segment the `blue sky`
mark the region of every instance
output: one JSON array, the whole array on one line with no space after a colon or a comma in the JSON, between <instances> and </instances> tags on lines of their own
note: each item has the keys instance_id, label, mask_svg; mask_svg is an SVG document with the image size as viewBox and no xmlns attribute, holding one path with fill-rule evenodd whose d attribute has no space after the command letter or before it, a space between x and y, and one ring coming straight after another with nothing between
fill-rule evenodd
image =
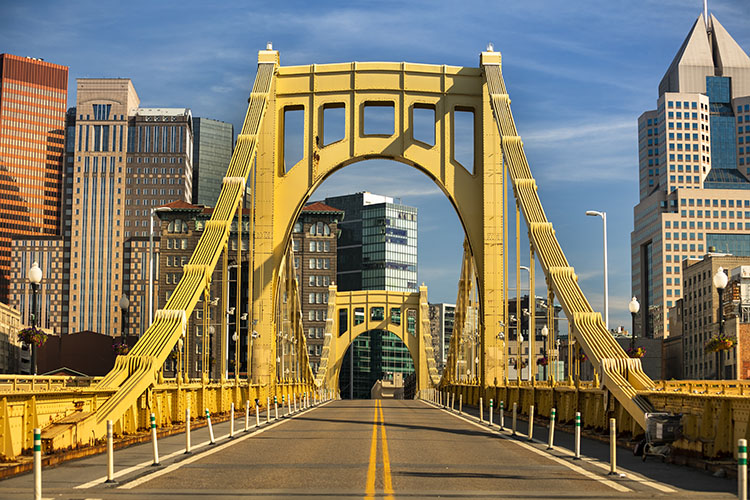
<instances>
[{"instance_id":1,"label":"blue sky","mask_svg":"<svg viewBox=\"0 0 750 500\"><path fill-rule=\"evenodd\" d=\"M271 40L284 65L361 61L400 61L467 66L478 66L478 55L490 41L503 54L504 74L514 113L545 210L589 300L597 311L602 308L602 264L601 221L584 215L589 208L608 212L610 325L629 325L630 273L630 235L637 196L637 116L656 105L658 83L703 6L701 0L636 0L624 2L538 0L482 2L251 2L224 2L210 7L203 1L99 1L67 2L37 1L3 2L0 20L0 51L40 58L70 67L70 103L74 105L76 77L130 77L144 106L191 107L195 116L210 117L240 125L256 70L257 52ZM315 198L364 190L396 197L420 209L419 236L420 281L427 283L431 301L455 302L463 233L451 206L435 186L417 171L396 163L368 161L341 170L322 185ZM709 0L709 8L745 50L750 50L750 3L745 0ZM522 250L523 264L528 262L528 251Z\"/></svg>"}]
</instances>

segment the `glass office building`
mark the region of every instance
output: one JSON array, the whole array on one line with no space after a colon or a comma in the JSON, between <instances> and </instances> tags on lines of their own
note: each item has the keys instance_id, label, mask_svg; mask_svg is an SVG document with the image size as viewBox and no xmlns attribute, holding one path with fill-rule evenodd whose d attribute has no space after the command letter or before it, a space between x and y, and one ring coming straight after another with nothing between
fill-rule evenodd
<instances>
[{"instance_id":1,"label":"glass office building","mask_svg":"<svg viewBox=\"0 0 750 500\"><path fill-rule=\"evenodd\" d=\"M193 121L194 142L193 151L193 193L192 197L193 203L209 206L215 206L222 187L222 182L232 156L234 144L234 132L232 124L207 118L201 118L195 117Z\"/></svg>"}]
</instances>

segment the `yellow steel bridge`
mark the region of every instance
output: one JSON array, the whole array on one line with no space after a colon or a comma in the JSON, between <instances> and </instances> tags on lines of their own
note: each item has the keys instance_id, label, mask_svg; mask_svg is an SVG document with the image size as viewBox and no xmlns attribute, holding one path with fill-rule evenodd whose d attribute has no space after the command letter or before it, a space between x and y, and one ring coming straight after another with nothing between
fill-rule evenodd
<instances>
[{"instance_id":1,"label":"yellow steel bridge","mask_svg":"<svg viewBox=\"0 0 750 500\"><path fill-rule=\"evenodd\" d=\"M586 299L546 217L512 115L499 52L483 51L478 68L385 62L361 62L283 67L275 50L259 52L257 76L248 100L247 111L216 207L174 293L129 354L118 357L114 369L100 380L9 377L0 379L0 453L10 458L31 447L31 429L41 426L47 450L75 447L103 438L107 420L114 420L116 431L124 434L146 427L149 412L155 412L160 426L183 421L185 407L225 412L233 401L239 408L275 396L338 390L338 375L344 353L358 335L373 329L392 331L404 341L414 359L418 391L441 390L461 393L466 403L490 400L534 404L543 415L555 406L562 421L572 419L575 411L583 411L585 425L604 428L608 415L617 415L621 430L640 434L646 413L655 409L685 413L686 436L679 445L710 456L731 450L733 440L748 436L748 406L744 384L707 386L656 383L643 373L639 359L631 359L619 346ZM439 375L432 352L426 286L414 294L380 291L342 292L330 287L325 343L319 373L313 374L309 366L291 247L292 227L312 193L330 174L353 163L374 158L390 159L419 170L437 184L453 206L465 231L464 254L458 290L455 328L445 369ZM209 322L210 281L218 265L226 274L230 229L235 217L241 218L243 202L251 209L249 299L247 307L257 338L248 339L246 356L251 370L247 379L190 380L180 375L173 379L162 378L162 366L189 326L187 320L196 307L204 307L204 322ZM585 354L595 371L594 381L581 381L571 365L566 379L541 382L509 380L508 331L520 312L508 311L508 269L515 265L516 296L520 295L520 214L528 229L532 291L536 259L543 272L550 306L557 300L569 322L570 350ZM285 112L304 110L304 147L302 160L287 166L284 155ZM455 156L454 128L456 113L472 113L474 124L474 165L462 165ZM364 115L371 106L393 110L392 134L365 134ZM413 135L414 109L434 112L434 144L419 141ZM326 109L344 109L345 133L342 139L325 145ZM509 263L508 200L516 200L515 263ZM291 375L279 369L277 359L293 350L299 363ZM456 372L457 365L478 361L469 377ZM554 326L553 307L549 307L546 325ZM550 349L554 349L555 331L549 334ZM532 312L530 330L537 319ZM229 307L224 293L222 307Z\"/></svg>"}]
</instances>

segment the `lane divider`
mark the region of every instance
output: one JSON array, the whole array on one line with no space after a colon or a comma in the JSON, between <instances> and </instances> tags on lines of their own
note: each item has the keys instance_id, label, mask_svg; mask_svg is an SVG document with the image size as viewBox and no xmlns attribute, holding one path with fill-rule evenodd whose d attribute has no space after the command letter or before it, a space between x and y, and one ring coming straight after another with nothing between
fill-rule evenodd
<instances>
[{"instance_id":1,"label":"lane divider","mask_svg":"<svg viewBox=\"0 0 750 500\"><path fill-rule=\"evenodd\" d=\"M392 479L385 424L381 400L375 400L375 404L369 461L365 489L365 500L373 500L376 494L375 487L377 472L377 435L378 427L380 427L381 433L383 470L384 498L387 500L394 500L393 491Z\"/></svg>"},{"instance_id":2,"label":"lane divider","mask_svg":"<svg viewBox=\"0 0 750 500\"><path fill-rule=\"evenodd\" d=\"M388 500L394 500L391 472L385 425L382 406L379 399L378 404L380 417L380 421L382 444L383 465L384 483L384 488L385 498Z\"/></svg>"},{"instance_id":3,"label":"lane divider","mask_svg":"<svg viewBox=\"0 0 750 500\"><path fill-rule=\"evenodd\" d=\"M374 498L375 492L376 469L377 457L377 433L378 411L378 404L376 399L374 412L372 432L371 443L368 467L365 490L365 499L370 500Z\"/></svg>"}]
</instances>

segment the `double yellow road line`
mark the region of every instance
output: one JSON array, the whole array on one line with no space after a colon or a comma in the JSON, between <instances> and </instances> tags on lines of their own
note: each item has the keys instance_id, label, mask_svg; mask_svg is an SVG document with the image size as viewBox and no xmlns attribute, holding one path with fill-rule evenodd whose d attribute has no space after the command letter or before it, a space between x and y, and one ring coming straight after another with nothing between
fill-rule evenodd
<instances>
[{"instance_id":1,"label":"double yellow road line","mask_svg":"<svg viewBox=\"0 0 750 500\"><path fill-rule=\"evenodd\" d=\"M374 499L375 493L375 489L377 462L377 433L378 425L380 423L382 447L383 475L384 493L386 499L393 500L393 490L389 457L386 433L381 402L380 400L375 400L375 407L372 433L370 454L365 493L365 500Z\"/></svg>"}]
</instances>

